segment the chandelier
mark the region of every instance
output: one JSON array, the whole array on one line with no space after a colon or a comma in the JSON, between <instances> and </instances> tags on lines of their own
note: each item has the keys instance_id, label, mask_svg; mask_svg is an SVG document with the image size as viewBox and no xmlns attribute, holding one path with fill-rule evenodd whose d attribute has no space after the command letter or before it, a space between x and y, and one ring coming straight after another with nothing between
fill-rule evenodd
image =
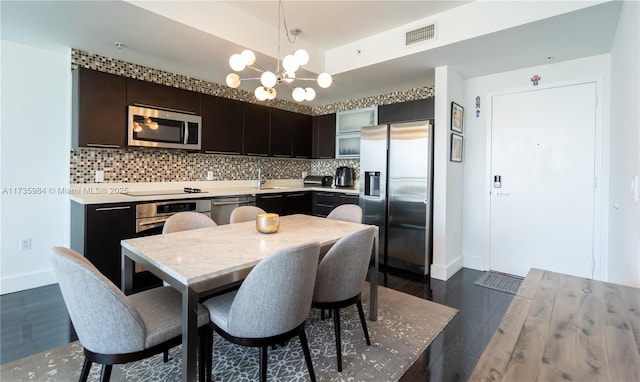
<instances>
[{"instance_id":1,"label":"chandelier","mask_svg":"<svg viewBox=\"0 0 640 382\"><path fill-rule=\"evenodd\" d=\"M332 82L332 76L326 72L319 74L317 78L302 78L296 77L296 71L309 62L309 54L303 49L299 49L280 60L280 33L281 15L285 30L287 28L282 1L278 1L278 26L277 65L275 71L271 71L256 62L256 57L254 52L248 49L232 55L229 60L229 65L235 72L227 75L226 80L227 85L232 88L238 88L243 80L259 80L260 84L254 91L255 97L261 101L274 99L277 95L276 86L282 84L292 89L292 98L298 102L315 100L316 92L312 87L295 86L294 81L316 81L321 88L328 88ZM246 67L262 74L258 77L248 78L242 78L236 72L242 72ZM298 28L293 28L287 34L287 40L293 44L297 36L302 31ZM289 37L289 33L293 36L293 40Z\"/></svg>"}]
</instances>

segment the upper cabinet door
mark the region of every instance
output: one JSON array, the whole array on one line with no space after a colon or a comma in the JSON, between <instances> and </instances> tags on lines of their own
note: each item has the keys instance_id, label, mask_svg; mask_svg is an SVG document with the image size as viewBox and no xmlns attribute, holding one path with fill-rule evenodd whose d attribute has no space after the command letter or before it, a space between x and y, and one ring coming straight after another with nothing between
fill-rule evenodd
<instances>
[{"instance_id":1,"label":"upper cabinet door","mask_svg":"<svg viewBox=\"0 0 640 382\"><path fill-rule=\"evenodd\" d=\"M247 103L243 103L243 136L244 134L243 154L247 155L264 156L269 156L270 124L270 110L267 106Z\"/></svg>"},{"instance_id":2,"label":"upper cabinet door","mask_svg":"<svg viewBox=\"0 0 640 382\"><path fill-rule=\"evenodd\" d=\"M201 115L200 100L200 93L154 83L128 78L127 81L127 101L129 105L138 104L167 109L189 112Z\"/></svg>"},{"instance_id":3,"label":"upper cabinet door","mask_svg":"<svg viewBox=\"0 0 640 382\"><path fill-rule=\"evenodd\" d=\"M319 159L329 159L335 157L335 144L336 122L336 113L323 115L313 117L312 149L312 158Z\"/></svg>"},{"instance_id":4,"label":"upper cabinet door","mask_svg":"<svg viewBox=\"0 0 640 382\"><path fill-rule=\"evenodd\" d=\"M127 105L126 100L126 79L120 76L78 67L73 73L73 90L72 143L74 147L91 147L122 148L126 147Z\"/></svg>"},{"instance_id":5,"label":"upper cabinet door","mask_svg":"<svg viewBox=\"0 0 640 382\"><path fill-rule=\"evenodd\" d=\"M380 124L384 124L432 119L434 118L434 98L429 98L418 100L386 105L382 105L378 107L378 120Z\"/></svg>"},{"instance_id":6,"label":"upper cabinet door","mask_svg":"<svg viewBox=\"0 0 640 382\"><path fill-rule=\"evenodd\" d=\"M312 116L296 113L293 126L292 127L292 154L294 158L312 158Z\"/></svg>"},{"instance_id":7,"label":"upper cabinet door","mask_svg":"<svg viewBox=\"0 0 640 382\"><path fill-rule=\"evenodd\" d=\"M202 151L206 153L234 154L237 155L242 153L243 141L243 102L235 100L203 94L201 97L202 105Z\"/></svg>"},{"instance_id":8,"label":"upper cabinet door","mask_svg":"<svg viewBox=\"0 0 640 382\"><path fill-rule=\"evenodd\" d=\"M292 157L292 139L293 129L295 122L295 113L289 111L278 109L271 109L270 150L270 155L276 157Z\"/></svg>"}]
</instances>

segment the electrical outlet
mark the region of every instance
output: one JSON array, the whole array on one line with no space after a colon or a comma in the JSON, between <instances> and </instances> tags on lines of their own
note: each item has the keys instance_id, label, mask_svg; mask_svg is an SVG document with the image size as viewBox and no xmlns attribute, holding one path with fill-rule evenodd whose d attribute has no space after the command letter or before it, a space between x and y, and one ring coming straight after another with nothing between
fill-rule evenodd
<instances>
[{"instance_id":1,"label":"electrical outlet","mask_svg":"<svg viewBox=\"0 0 640 382\"><path fill-rule=\"evenodd\" d=\"M96 183L99 183L104 182L104 171L100 170L96 170L95 173L94 179Z\"/></svg>"},{"instance_id":2,"label":"electrical outlet","mask_svg":"<svg viewBox=\"0 0 640 382\"><path fill-rule=\"evenodd\" d=\"M30 250L31 248L31 238L29 237L24 237L26 238L21 238L19 241L19 249L22 250Z\"/></svg>"},{"instance_id":3,"label":"electrical outlet","mask_svg":"<svg viewBox=\"0 0 640 382\"><path fill-rule=\"evenodd\" d=\"M207 174L206 179L210 181L214 180L213 179L213 171L207 171Z\"/></svg>"}]
</instances>

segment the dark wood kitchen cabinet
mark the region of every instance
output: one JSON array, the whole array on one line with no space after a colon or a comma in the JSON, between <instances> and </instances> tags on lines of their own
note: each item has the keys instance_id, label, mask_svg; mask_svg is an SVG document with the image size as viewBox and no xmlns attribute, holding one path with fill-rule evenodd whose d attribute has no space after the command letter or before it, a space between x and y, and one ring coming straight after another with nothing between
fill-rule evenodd
<instances>
[{"instance_id":1,"label":"dark wood kitchen cabinet","mask_svg":"<svg viewBox=\"0 0 640 382\"><path fill-rule=\"evenodd\" d=\"M200 98L200 93L155 83L129 78L127 78L127 103L130 105L138 104L184 112L189 112L201 115Z\"/></svg>"},{"instance_id":2,"label":"dark wood kitchen cabinet","mask_svg":"<svg viewBox=\"0 0 640 382\"><path fill-rule=\"evenodd\" d=\"M280 215L284 215L285 210L284 203L285 199L283 193L271 193L267 194L256 194L256 206L260 208L269 213L275 213Z\"/></svg>"},{"instance_id":3,"label":"dark wood kitchen cabinet","mask_svg":"<svg viewBox=\"0 0 640 382\"><path fill-rule=\"evenodd\" d=\"M335 158L336 125L336 113L323 115L313 117L312 138L312 158L317 159L326 159Z\"/></svg>"},{"instance_id":4,"label":"dark wood kitchen cabinet","mask_svg":"<svg viewBox=\"0 0 640 382\"><path fill-rule=\"evenodd\" d=\"M248 103L244 103L243 108L243 154L255 156L269 156L270 122L270 108L260 105Z\"/></svg>"},{"instance_id":5,"label":"dark wood kitchen cabinet","mask_svg":"<svg viewBox=\"0 0 640 382\"><path fill-rule=\"evenodd\" d=\"M433 119L434 117L434 98L429 98L418 100L386 105L382 105L378 107L378 124L384 124Z\"/></svg>"},{"instance_id":6,"label":"dark wood kitchen cabinet","mask_svg":"<svg viewBox=\"0 0 640 382\"><path fill-rule=\"evenodd\" d=\"M71 248L82 254L95 265L98 270L115 284L119 289L121 286L121 240L135 237L136 208L134 203L99 204L91 205L83 205L72 201L71 206ZM138 291L161 285L160 280L147 271L137 273L134 277L134 291Z\"/></svg>"},{"instance_id":7,"label":"dark wood kitchen cabinet","mask_svg":"<svg viewBox=\"0 0 640 382\"><path fill-rule=\"evenodd\" d=\"M202 94L201 99L202 123L202 152L207 153L232 154L242 154L243 142L243 102L236 100Z\"/></svg>"},{"instance_id":8,"label":"dark wood kitchen cabinet","mask_svg":"<svg viewBox=\"0 0 640 382\"><path fill-rule=\"evenodd\" d=\"M355 194L351 194L329 191L314 191L312 204L313 208L312 214L316 216L325 217L337 206L345 204L359 204L359 195Z\"/></svg>"},{"instance_id":9,"label":"dark wood kitchen cabinet","mask_svg":"<svg viewBox=\"0 0 640 382\"><path fill-rule=\"evenodd\" d=\"M119 76L84 68L78 68L73 71L72 112L72 147L126 148L126 141L127 110L126 89L126 78Z\"/></svg>"},{"instance_id":10,"label":"dark wood kitchen cabinet","mask_svg":"<svg viewBox=\"0 0 640 382\"><path fill-rule=\"evenodd\" d=\"M310 215L312 212L312 193L308 191L304 192L285 193L284 210L284 215L301 214L305 214Z\"/></svg>"},{"instance_id":11,"label":"dark wood kitchen cabinet","mask_svg":"<svg viewBox=\"0 0 640 382\"><path fill-rule=\"evenodd\" d=\"M311 140L312 118L311 116L280 109L271 109L271 145L270 152L271 156L280 157L311 158Z\"/></svg>"}]
</instances>

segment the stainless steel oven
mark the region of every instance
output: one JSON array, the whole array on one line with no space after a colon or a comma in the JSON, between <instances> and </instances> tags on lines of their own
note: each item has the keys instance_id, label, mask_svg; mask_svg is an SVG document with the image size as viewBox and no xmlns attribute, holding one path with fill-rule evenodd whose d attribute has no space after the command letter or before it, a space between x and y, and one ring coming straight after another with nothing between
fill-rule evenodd
<instances>
[{"instance_id":1,"label":"stainless steel oven","mask_svg":"<svg viewBox=\"0 0 640 382\"><path fill-rule=\"evenodd\" d=\"M212 204L211 199L188 199L182 200L142 203L136 204L136 232L137 236L147 236L162 233L162 229L165 222L169 217L179 212L192 211L199 212L211 217Z\"/></svg>"}]
</instances>

